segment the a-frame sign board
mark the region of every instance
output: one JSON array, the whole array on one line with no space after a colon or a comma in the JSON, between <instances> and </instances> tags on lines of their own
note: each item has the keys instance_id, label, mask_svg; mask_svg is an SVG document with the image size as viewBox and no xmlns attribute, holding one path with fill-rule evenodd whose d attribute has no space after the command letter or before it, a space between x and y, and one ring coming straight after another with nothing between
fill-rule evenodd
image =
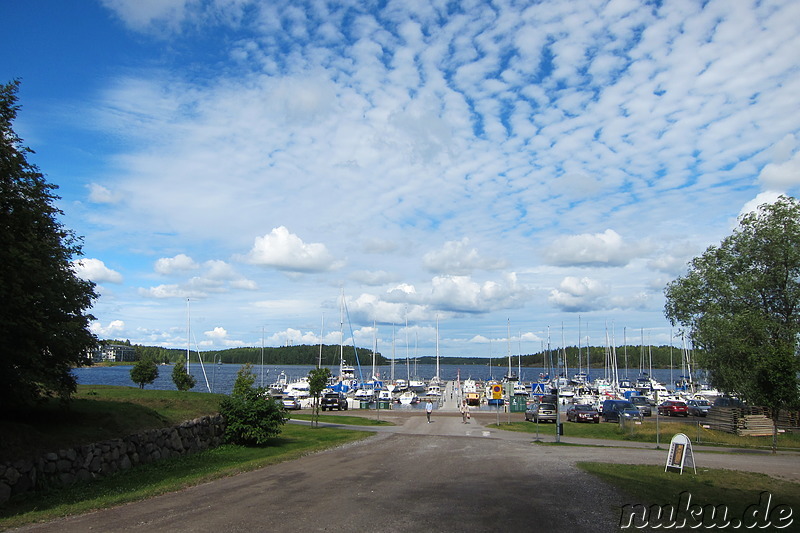
<instances>
[{"instance_id":1,"label":"a-frame sign board","mask_svg":"<svg viewBox=\"0 0 800 533\"><path fill-rule=\"evenodd\" d=\"M694 460L692 448L690 439L684 434L679 433L672 438L666 463L665 471L672 471L682 474L684 466L691 466L696 475L696 466Z\"/></svg>"}]
</instances>

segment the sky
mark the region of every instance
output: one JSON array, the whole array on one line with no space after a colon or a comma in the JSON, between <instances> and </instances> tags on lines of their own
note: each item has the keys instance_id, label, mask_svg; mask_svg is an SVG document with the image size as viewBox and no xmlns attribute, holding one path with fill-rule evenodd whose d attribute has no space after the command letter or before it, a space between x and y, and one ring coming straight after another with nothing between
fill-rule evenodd
<instances>
[{"instance_id":1,"label":"sky","mask_svg":"<svg viewBox=\"0 0 800 533\"><path fill-rule=\"evenodd\" d=\"M138 344L206 350L248 346L352 342L390 356L441 355L499 357L566 345L682 343L664 314L664 286L686 272L687 262L732 233L740 215L783 194L797 195L800 174L800 3L793 0L686 1L583 0L523 1L108 0L0 2L0 83L21 79L16 131L35 152L29 158L58 189L63 224L83 238L83 255L75 267L79 275L98 284L91 329L101 338L126 339Z\"/></svg>"}]
</instances>

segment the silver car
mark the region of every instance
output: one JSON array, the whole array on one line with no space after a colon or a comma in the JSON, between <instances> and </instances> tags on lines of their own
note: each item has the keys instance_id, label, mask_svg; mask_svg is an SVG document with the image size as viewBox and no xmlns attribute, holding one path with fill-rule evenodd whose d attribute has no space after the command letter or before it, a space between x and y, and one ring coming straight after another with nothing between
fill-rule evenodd
<instances>
[{"instance_id":1,"label":"silver car","mask_svg":"<svg viewBox=\"0 0 800 533\"><path fill-rule=\"evenodd\" d=\"M632 396L628 399L633 405L637 407L642 415L647 417L652 416L652 410L648 398L644 396Z\"/></svg>"},{"instance_id":2,"label":"silver car","mask_svg":"<svg viewBox=\"0 0 800 533\"><path fill-rule=\"evenodd\" d=\"M526 421L543 422L557 422L557 409L555 404L547 403L535 403L525 411L525 417Z\"/></svg>"},{"instance_id":3,"label":"silver car","mask_svg":"<svg viewBox=\"0 0 800 533\"><path fill-rule=\"evenodd\" d=\"M711 408L711 404L708 400L702 399L687 400L688 413L689 415L703 417L707 416L708 412Z\"/></svg>"}]
</instances>

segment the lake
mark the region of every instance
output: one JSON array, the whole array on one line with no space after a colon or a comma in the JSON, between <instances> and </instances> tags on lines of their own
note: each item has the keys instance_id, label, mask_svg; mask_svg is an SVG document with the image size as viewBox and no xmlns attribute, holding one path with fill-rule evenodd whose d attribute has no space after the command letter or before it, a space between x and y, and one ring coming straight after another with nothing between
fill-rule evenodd
<instances>
[{"instance_id":1,"label":"lake","mask_svg":"<svg viewBox=\"0 0 800 533\"><path fill-rule=\"evenodd\" d=\"M196 379L196 385L192 391L230 394L241 364L207 364L201 367L200 363L192 362L189 367L189 371ZM79 384L86 385L102 385L137 386L130 379L131 364L118 366L98 366L75 368L73 372ZM487 365L460 365L440 364L440 377L447 381L455 380L459 374L462 380L470 378L478 380L501 379L509 367L492 367L491 372ZM267 386L276 380L280 372L285 372L290 381L307 376L315 365L253 365L257 386ZM145 389L174 390L175 386L171 377L173 366L159 366L159 377L151 384L147 385ZM653 377L666 385L677 379L681 373L679 369L653 369ZM415 374L426 381L435 375L436 364L417 364ZM523 367L521 371L521 381L537 381L540 374L545 372L543 368ZM414 376L414 365L407 371L405 364L395 364L394 374L396 378L407 379L408 375ZM376 371L383 380L391 379L391 367L388 365L376 367ZM365 380L370 378L371 366L361 365L361 375ZM592 369L589 373L590 380L603 376L603 369ZM638 369L630 369L626 376L634 378L638 375ZM332 374L337 375L339 370L338 366L323 365L331 369ZM621 379L626 373L620 369L619 374ZM356 376L359 377L359 370L356 366ZM574 369L570 369L570 374L574 373ZM518 367L513 367L515 373Z\"/></svg>"}]
</instances>

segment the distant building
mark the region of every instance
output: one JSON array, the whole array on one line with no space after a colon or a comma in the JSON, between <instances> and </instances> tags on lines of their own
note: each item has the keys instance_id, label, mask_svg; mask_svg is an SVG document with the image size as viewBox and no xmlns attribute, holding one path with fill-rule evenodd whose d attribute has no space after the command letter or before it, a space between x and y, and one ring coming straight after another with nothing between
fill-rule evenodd
<instances>
[{"instance_id":1,"label":"distant building","mask_svg":"<svg viewBox=\"0 0 800 533\"><path fill-rule=\"evenodd\" d=\"M92 360L97 363L102 362L134 362L136 358L135 348L131 346L115 344L101 344L91 352Z\"/></svg>"}]
</instances>

